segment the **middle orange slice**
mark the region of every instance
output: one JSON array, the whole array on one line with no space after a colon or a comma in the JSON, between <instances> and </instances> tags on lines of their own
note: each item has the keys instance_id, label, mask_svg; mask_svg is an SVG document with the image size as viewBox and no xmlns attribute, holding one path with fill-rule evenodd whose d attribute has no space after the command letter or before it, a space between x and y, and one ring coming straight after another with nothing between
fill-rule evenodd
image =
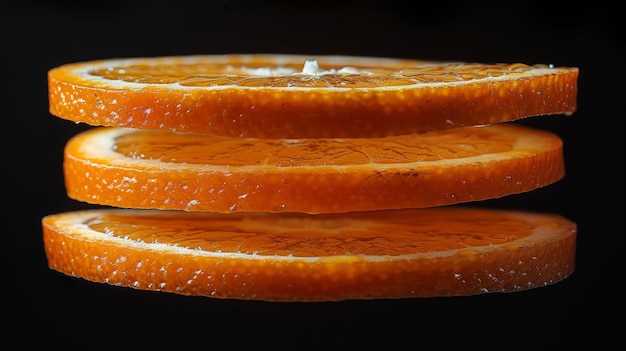
<instances>
[{"instance_id":1,"label":"middle orange slice","mask_svg":"<svg viewBox=\"0 0 626 351\"><path fill-rule=\"evenodd\" d=\"M331 139L247 139L117 128L98 127L78 134L69 141L65 148L64 173L68 196L79 201L125 208L221 212L284 212L333 213L387 209L432 207L495 198L533 190L554 183L563 177L565 172L561 139L553 133L512 124L500 124L487 126L459 128L437 132L377 138Z\"/></svg>"}]
</instances>

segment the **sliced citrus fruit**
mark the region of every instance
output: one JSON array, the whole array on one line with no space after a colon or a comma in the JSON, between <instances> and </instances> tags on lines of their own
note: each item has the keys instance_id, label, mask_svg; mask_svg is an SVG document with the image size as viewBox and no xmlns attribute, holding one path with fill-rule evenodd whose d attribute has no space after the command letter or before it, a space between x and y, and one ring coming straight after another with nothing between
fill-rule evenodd
<instances>
[{"instance_id":1,"label":"sliced citrus fruit","mask_svg":"<svg viewBox=\"0 0 626 351\"><path fill-rule=\"evenodd\" d=\"M553 284L571 275L574 271L576 228L574 223L558 215L473 208L445 208L314 215L288 213L274 214L226 214L110 209L90 210L49 215L43 219L45 252L51 269L90 281L138 289L220 298L278 301L323 301L355 299L430 297L521 291Z\"/></svg>"},{"instance_id":2,"label":"sliced citrus fruit","mask_svg":"<svg viewBox=\"0 0 626 351\"><path fill-rule=\"evenodd\" d=\"M428 207L489 199L532 190L555 182L564 176L562 140L550 132L502 123L488 126L459 128L436 132L379 138L329 139L249 139L116 128L97 127L83 132L70 139L65 148L64 171L67 193L70 198L96 204L127 208L223 212L297 212L318 213Z\"/></svg>"},{"instance_id":3,"label":"sliced citrus fruit","mask_svg":"<svg viewBox=\"0 0 626 351\"><path fill-rule=\"evenodd\" d=\"M96 125L172 131L240 137L273 138L378 137L508 121L530 116L552 114L571 114L576 108L578 68L519 64L482 64L365 57L284 55L257 54L253 55L218 55L114 59L68 64L51 69L48 74L49 108L51 114L69 120Z\"/></svg>"}]
</instances>

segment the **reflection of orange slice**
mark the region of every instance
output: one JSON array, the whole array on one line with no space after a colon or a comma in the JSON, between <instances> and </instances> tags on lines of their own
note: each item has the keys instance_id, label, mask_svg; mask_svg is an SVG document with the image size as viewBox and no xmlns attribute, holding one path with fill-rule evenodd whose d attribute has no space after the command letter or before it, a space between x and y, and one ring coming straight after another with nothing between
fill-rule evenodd
<instances>
[{"instance_id":1,"label":"reflection of orange slice","mask_svg":"<svg viewBox=\"0 0 626 351\"><path fill-rule=\"evenodd\" d=\"M138 289L221 298L278 301L326 301L333 300L467 295L497 292L514 292L552 284L566 278L574 271L576 225L560 216L496 210L447 207L447 208L315 215L297 214L224 214L126 210L97 210L51 215L43 219L45 251L52 269L91 281Z\"/></svg>"},{"instance_id":2,"label":"reflection of orange slice","mask_svg":"<svg viewBox=\"0 0 626 351\"><path fill-rule=\"evenodd\" d=\"M530 66L522 64L477 64L334 56L266 55L223 55L107 60L69 64L49 70L49 112L62 118L91 124L242 137L278 138L357 137L377 137L508 121L535 115L571 113L576 109L578 69L568 67Z\"/></svg>"},{"instance_id":3,"label":"reflection of orange slice","mask_svg":"<svg viewBox=\"0 0 626 351\"><path fill-rule=\"evenodd\" d=\"M232 138L112 128L96 128L75 136L67 145L65 157L65 175L67 191L71 198L92 203L122 207L198 211L231 212L241 211L322 213L436 206L494 198L529 191L552 183L564 177L564 166L561 138L548 132L512 125L499 124L490 126L460 128L424 134L398 136L376 139L321 139L283 140Z\"/></svg>"}]
</instances>

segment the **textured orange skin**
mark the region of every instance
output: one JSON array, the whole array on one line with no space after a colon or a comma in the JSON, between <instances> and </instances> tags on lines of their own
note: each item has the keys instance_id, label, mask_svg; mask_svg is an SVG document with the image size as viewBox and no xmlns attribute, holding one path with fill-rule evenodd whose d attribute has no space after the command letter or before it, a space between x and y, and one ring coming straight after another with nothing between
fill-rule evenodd
<instances>
[{"instance_id":1,"label":"textured orange skin","mask_svg":"<svg viewBox=\"0 0 626 351\"><path fill-rule=\"evenodd\" d=\"M574 273L576 225L558 216L542 215L546 217L542 225L551 232L541 239L532 239L525 244L492 247L488 245L460 250L449 256L437 257L416 256L405 259L389 256L387 260L368 260L353 256L336 256L313 261L284 260L265 255L262 260L231 257L208 257L188 251L186 254L135 248L131 245L117 245L95 237L87 238L77 235L67 228L57 227L53 215L43 219L44 242L50 268L63 273L91 281L144 290L161 291L179 294L235 299L277 301L325 301L357 299L431 297L438 296L459 296L498 292L515 292L548 285L561 281ZM470 221L467 228L470 233L473 228ZM494 219L502 218L494 211ZM130 215L128 222L133 223Z\"/></svg>"},{"instance_id":2,"label":"textured orange skin","mask_svg":"<svg viewBox=\"0 0 626 351\"><path fill-rule=\"evenodd\" d=\"M506 80L455 85L425 86L398 89L346 90L333 90L321 88L312 88L306 91L265 88L246 90L235 86L225 90L193 89L173 90L158 86L137 90L93 86L75 77L65 69L50 70L48 78L50 113L61 118L93 125L125 127L241 137L272 138L369 137L416 133L467 126L503 122L538 115L572 113L577 109L578 69L564 68L545 75L527 76L512 74Z\"/></svg>"},{"instance_id":3,"label":"textured orange skin","mask_svg":"<svg viewBox=\"0 0 626 351\"><path fill-rule=\"evenodd\" d=\"M448 167L434 166L429 162L398 165L391 168L381 168L374 165L362 167L335 168L322 166L273 168L269 170L257 166L241 170L235 167L227 171L192 171L177 167L159 169L152 165L116 165L107 160L91 159L79 150L87 133L77 136L66 145L64 167L67 195L73 199L97 204L128 208L221 212L292 212L325 213L388 209L429 207L490 199L533 190L553 183L561 179L565 173L562 142L558 137L543 131L532 131L533 137L540 135L541 150L532 149L512 150L508 158L481 163L471 161ZM491 126L495 130L510 130L514 138L520 137L513 127Z\"/></svg>"},{"instance_id":4,"label":"textured orange skin","mask_svg":"<svg viewBox=\"0 0 626 351\"><path fill-rule=\"evenodd\" d=\"M49 75L50 113L64 119L98 125L259 138L377 137L509 121L536 115L570 113L576 110L577 69L563 69L544 76L514 78L506 81L406 89L337 91L319 88L307 92L269 89L185 90L152 89L132 90L86 86L61 70L52 70ZM575 225L558 217L548 218L544 224L556 236L537 245L509 245L505 247L460 250L451 256L399 260L367 261L354 256L337 256L315 261L283 260L266 256L261 260L139 249L131 241L121 245L102 239L74 235L69 228L54 227L54 215L43 219L44 244L50 268L69 275L93 281L138 289L223 298L275 301L330 301L334 300L472 295L490 292L514 292L552 284L570 276L574 272ZM355 172L306 171L289 174L245 173L230 174L206 173L199 176L174 171L115 169L72 156L71 148L66 149L65 172L68 195L75 199L112 206L223 212L254 211L283 212L344 212L384 208L427 207L492 198L532 190L556 181L565 175L560 140L552 150L517 158L511 162L466 165L459 169L403 169L385 172L372 166L371 173ZM217 196L209 196L190 207L189 199L197 199L196 189L209 187L222 192ZM102 187L124 178L136 180L125 187Z\"/></svg>"}]
</instances>

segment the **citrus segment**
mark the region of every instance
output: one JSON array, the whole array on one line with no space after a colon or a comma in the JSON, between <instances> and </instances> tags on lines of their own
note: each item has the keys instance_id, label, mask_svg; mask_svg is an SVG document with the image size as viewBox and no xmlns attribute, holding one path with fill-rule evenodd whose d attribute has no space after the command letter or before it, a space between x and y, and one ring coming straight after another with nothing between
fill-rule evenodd
<instances>
[{"instance_id":1,"label":"citrus segment","mask_svg":"<svg viewBox=\"0 0 626 351\"><path fill-rule=\"evenodd\" d=\"M551 114L570 114L576 110L578 68L572 67L554 67L546 65L506 64L483 64L342 56L260 55L219 55L115 59L74 63L51 69L48 74L49 109L52 114L61 118L93 125L112 126L240 137L271 138L379 137L509 121L531 116Z\"/></svg>"},{"instance_id":2,"label":"citrus segment","mask_svg":"<svg viewBox=\"0 0 626 351\"><path fill-rule=\"evenodd\" d=\"M385 211L361 213L312 215L302 214L227 214L129 210L90 210L49 215L43 219L45 252L51 269L90 281L137 289L220 298L275 301L323 301L357 299L427 297L523 291L556 283L571 275L574 270L576 225L570 221L557 215L470 208L447 208Z\"/></svg>"},{"instance_id":3,"label":"citrus segment","mask_svg":"<svg viewBox=\"0 0 626 351\"><path fill-rule=\"evenodd\" d=\"M498 124L489 126L459 128L430 133L379 138L343 139L251 139L101 127L82 132L69 140L65 148L64 171L67 193L70 198L91 203L127 208L223 212L297 212L318 213L428 207L489 199L532 190L555 182L564 176L562 140L550 132L510 124Z\"/></svg>"}]
</instances>

